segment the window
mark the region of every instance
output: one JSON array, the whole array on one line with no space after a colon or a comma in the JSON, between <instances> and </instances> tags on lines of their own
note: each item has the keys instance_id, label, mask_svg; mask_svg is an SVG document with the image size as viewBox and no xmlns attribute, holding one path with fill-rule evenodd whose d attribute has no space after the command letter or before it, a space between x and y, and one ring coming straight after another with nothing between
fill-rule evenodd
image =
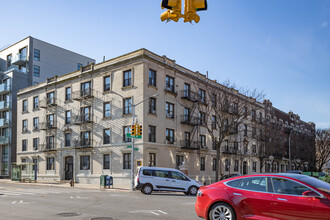
<instances>
[{"instance_id":1,"label":"window","mask_svg":"<svg viewBox=\"0 0 330 220\"><path fill-rule=\"evenodd\" d=\"M123 169L131 169L131 153L124 153L123 156Z\"/></svg>"},{"instance_id":2,"label":"window","mask_svg":"<svg viewBox=\"0 0 330 220\"><path fill-rule=\"evenodd\" d=\"M149 125L149 131L148 129L149 138L149 142L156 142L156 126L153 126Z\"/></svg>"},{"instance_id":3,"label":"window","mask_svg":"<svg viewBox=\"0 0 330 220\"><path fill-rule=\"evenodd\" d=\"M111 116L110 113L110 102L106 102L105 104L104 102L103 109L103 117L105 118L109 118Z\"/></svg>"},{"instance_id":4,"label":"window","mask_svg":"<svg viewBox=\"0 0 330 220\"><path fill-rule=\"evenodd\" d=\"M238 172L239 165L239 161L237 160L235 160L234 163L234 172Z\"/></svg>"},{"instance_id":5,"label":"window","mask_svg":"<svg viewBox=\"0 0 330 220\"><path fill-rule=\"evenodd\" d=\"M248 126L246 125L244 125L244 136L247 136L248 128Z\"/></svg>"},{"instance_id":6,"label":"window","mask_svg":"<svg viewBox=\"0 0 330 220\"><path fill-rule=\"evenodd\" d=\"M66 89L65 87L65 101L71 100L71 87L67 87Z\"/></svg>"},{"instance_id":7,"label":"window","mask_svg":"<svg viewBox=\"0 0 330 220\"><path fill-rule=\"evenodd\" d=\"M244 154L247 154L248 152L248 144L246 143L244 143Z\"/></svg>"},{"instance_id":8,"label":"window","mask_svg":"<svg viewBox=\"0 0 330 220\"><path fill-rule=\"evenodd\" d=\"M166 129L166 140L167 144L174 144L174 130L172 129Z\"/></svg>"},{"instance_id":9,"label":"window","mask_svg":"<svg viewBox=\"0 0 330 220\"><path fill-rule=\"evenodd\" d=\"M252 163L253 167L252 165L252 171L255 172L256 172L256 164L258 163L254 162Z\"/></svg>"},{"instance_id":10,"label":"window","mask_svg":"<svg viewBox=\"0 0 330 220\"><path fill-rule=\"evenodd\" d=\"M20 60L26 60L27 56L27 47L25 47L21 49L20 48L19 52L20 58L19 56Z\"/></svg>"},{"instance_id":11,"label":"window","mask_svg":"<svg viewBox=\"0 0 330 220\"><path fill-rule=\"evenodd\" d=\"M33 130L38 130L39 128L39 119L40 118L36 117L34 118L33 119Z\"/></svg>"},{"instance_id":12,"label":"window","mask_svg":"<svg viewBox=\"0 0 330 220\"><path fill-rule=\"evenodd\" d=\"M211 118L212 122L212 129L216 129L217 127L217 123L216 116L214 115L212 115L212 120Z\"/></svg>"},{"instance_id":13,"label":"window","mask_svg":"<svg viewBox=\"0 0 330 220\"><path fill-rule=\"evenodd\" d=\"M255 154L257 153L257 149L256 145L252 145L252 153Z\"/></svg>"},{"instance_id":14,"label":"window","mask_svg":"<svg viewBox=\"0 0 330 220\"><path fill-rule=\"evenodd\" d=\"M234 151L237 152L238 150L238 142L236 141L234 141Z\"/></svg>"},{"instance_id":15,"label":"window","mask_svg":"<svg viewBox=\"0 0 330 220\"><path fill-rule=\"evenodd\" d=\"M171 176L173 179L186 181L190 181L188 178L181 173L173 171L171 171Z\"/></svg>"},{"instance_id":16,"label":"window","mask_svg":"<svg viewBox=\"0 0 330 220\"><path fill-rule=\"evenodd\" d=\"M34 65L33 71L33 75L36 77L40 77L40 66Z\"/></svg>"},{"instance_id":17,"label":"window","mask_svg":"<svg viewBox=\"0 0 330 220\"><path fill-rule=\"evenodd\" d=\"M256 121L256 111L255 110L251 110L251 113L252 121Z\"/></svg>"},{"instance_id":18,"label":"window","mask_svg":"<svg viewBox=\"0 0 330 220\"><path fill-rule=\"evenodd\" d=\"M228 123L228 119L225 119L224 122L224 131L227 132L228 130L228 126L229 128Z\"/></svg>"},{"instance_id":19,"label":"window","mask_svg":"<svg viewBox=\"0 0 330 220\"><path fill-rule=\"evenodd\" d=\"M33 150L38 150L39 140L39 138L33 138Z\"/></svg>"},{"instance_id":20,"label":"window","mask_svg":"<svg viewBox=\"0 0 330 220\"><path fill-rule=\"evenodd\" d=\"M12 54L8 54L10 55L7 55L7 68L9 69L11 67L12 61Z\"/></svg>"},{"instance_id":21,"label":"window","mask_svg":"<svg viewBox=\"0 0 330 220\"><path fill-rule=\"evenodd\" d=\"M129 71L124 71L123 74L123 87L127 87L132 85L132 77L131 70L127 70Z\"/></svg>"},{"instance_id":22,"label":"window","mask_svg":"<svg viewBox=\"0 0 330 220\"><path fill-rule=\"evenodd\" d=\"M199 124L201 125L205 125L205 113L200 111L199 114Z\"/></svg>"},{"instance_id":23,"label":"window","mask_svg":"<svg viewBox=\"0 0 330 220\"><path fill-rule=\"evenodd\" d=\"M156 177L169 178L169 171L159 170L155 170L154 172Z\"/></svg>"},{"instance_id":24,"label":"window","mask_svg":"<svg viewBox=\"0 0 330 220\"><path fill-rule=\"evenodd\" d=\"M275 193L302 196L302 193L306 191L307 191L311 190L305 186L293 181L287 179L281 178L272 178L272 179L274 190Z\"/></svg>"},{"instance_id":25,"label":"window","mask_svg":"<svg viewBox=\"0 0 330 220\"><path fill-rule=\"evenodd\" d=\"M174 78L169 76L166 76L166 87L165 87L167 91L173 92L175 91L174 88Z\"/></svg>"},{"instance_id":26,"label":"window","mask_svg":"<svg viewBox=\"0 0 330 220\"><path fill-rule=\"evenodd\" d=\"M46 170L54 170L54 157L50 157L52 158L47 158L46 161Z\"/></svg>"},{"instance_id":27,"label":"window","mask_svg":"<svg viewBox=\"0 0 330 220\"><path fill-rule=\"evenodd\" d=\"M23 112L27 112L28 110L28 100L26 99L27 100L23 100L22 103L22 110Z\"/></svg>"},{"instance_id":28,"label":"window","mask_svg":"<svg viewBox=\"0 0 330 220\"><path fill-rule=\"evenodd\" d=\"M200 160L200 171L205 171L205 157L201 157Z\"/></svg>"},{"instance_id":29,"label":"window","mask_svg":"<svg viewBox=\"0 0 330 220\"><path fill-rule=\"evenodd\" d=\"M185 132L184 135L184 147L185 147L189 148L191 144L190 143L190 139L191 135L190 132Z\"/></svg>"},{"instance_id":30,"label":"window","mask_svg":"<svg viewBox=\"0 0 330 220\"><path fill-rule=\"evenodd\" d=\"M238 186L238 188L249 190L262 192L266 192L267 191L266 186L267 184L266 177L253 177L249 178L242 178L242 180Z\"/></svg>"},{"instance_id":31,"label":"window","mask_svg":"<svg viewBox=\"0 0 330 220\"><path fill-rule=\"evenodd\" d=\"M228 159L226 159L225 162L225 171L229 171L230 167L230 163Z\"/></svg>"},{"instance_id":32,"label":"window","mask_svg":"<svg viewBox=\"0 0 330 220\"><path fill-rule=\"evenodd\" d=\"M88 82L81 83L81 87L80 94L82 97L85 96L87 96L92 95L91 82L92 81L88 81Z\"/></svg>"},{"instance_id":33,"label":"window","mask_svg":"<svg viewBox=\"0 0 330 220\"><path fill-rule=\"evenodd\" d=\"M92 118L91 115L91 107L89 106L87 107L82 107L81 110L81 118L82 122L90 122Z\"/></svg>"},{"instance_id":34,"label":"window","mask_svg":"<svg viewBox=\"0 0 330 220\"><path fill-rule=\"evenodd\" d=\"M149 98L149 113L154 114L156 114L156 98Z\"/></svg>"},{"instance_id":35,"label":"window","mask_svg":"<svg viewBox=\"0 0 330 220\"><path fill-rule=\"evenodd\" d=\"M205 90L201 89L199 89L199 101L203 103L206 103L206 99Z\"/></svg>"},{"instance_id":36,"label":"window","mask_svg":"<svg viewBox=\"0 0 330 220\"><path fill-rule=\"evenodd\" d=\"M233 103L233 112L234 114L238 114L238 103Z\"/></svg>"},{"instance_id":37,"label":"window","mask_svg":"<svg viewBox=\"0 0 330 220\"><path fill-rule=\"evenodd\" d=\"M23 120L22 123L22 132L27 132L28 122L27 120Z\"/></svg>"},{"instance_id":38,"label":"window","mask_svg":"<svg viewBox=\"0 0 330 220\"><path fill-rule=\"evenodd\" d=\"M190 98L190 84L185 83L184 86L184 97L186 97Z\"/></svg>"},{"instance_id":39,"label":"window","mask_svg":"<svg viewBox=\"0 0 330 220\"><path fill-rule=\"evenodd\" d=\"M212 171L216 171L217 165L217 159L215 158L213 158L212 169Z\"/></svg>"},{"instance_id":40,"label":"window","mask_svg":"<svg viewBox=\"0 0 330 220\"><path fill-rule=\"evenodd\" d=\"M104 154L103 157L103 169L110 169L110 155L108 154Z\"/></svg>"},{"instance_id":41,"label":"window","mask_svg":"<svg viewBox=\"0 0 330 220\"><path fill-rule=\"evenodd\" d=\"M81 135L81 146L90 146L91 144L90 131L83 131L85 132L81 132L80 137Z\"/></svg>"},{"instance_id":42,"label":"window","mask_svg":"<svg viewBox=\"0 0 330 220\"><path fill-rule=\"evenodd\" d=\"M47 116L47 127L54 127L55 125L54 118L54 114L50 114L48 115Z\"/></svg>"},{"instance_id":43,"label":"window","mask_svg":"<svg viewBox=\"0 0 330 220\"><path fill-rule=\"evenodd\" d=\"M80 156L80 170L90 170L90 156L88 155L86 156L85 154L84 156Z\"/></svg>"},{"instance_id":44,"label":"window","mask_svg":"<svg viewBox=\"0 0 330 220\"><path fill-rule=\"evenodd\" d=\"M224 150L225 152L229 152L229 149L228 140L224 140L224 143L225 147L224 145Z\"/></svg>"},{"instance_id":45,"label":"window","mask_svg":"<svg viewBox=\"0 0 330 220\"><path fill-rule=\"evenodd\" d=\"M54 92L51 92L47 93L46 97L47 99L47 105L55 104L55 93Z\"/></svg>"},{"instance_id":46,"label":"window","mask_svg":"<svg viewBox=\"0 0 330 220\"><path fill-rule=\"evenodd\" d=\"M71 145L71 133L65 133L65 147L70 147Z\"/></svg>"},{"instance_id":47,"label":"window","mask_svg":"<svg viewBox=\"0 0 330 220\"><path fill-rule=\"evenodd\" d=\"M151 69L149 69L149 85L156 87L156 71L155 71Z\"/></svg>"},{"instance_id":48,"label":"window","mask_svg":"<svg viewBox=\"0 0 330 220\"><path fill-rule=\"evenodd\" d=\"M248 114L248 109L245 105L244 110L244 117L246 118Z\"/></svg>"},{"instance_id":49,"label":"window","mask_svg":"<svg viewBox=\"0 0 330 220\"><path fill-rule=\"evenodd\" d=\"M211 96L211 99L212 107L216 107L217 102L216 104L216 98L217 98L216 94L213 93Z\"/></svg>"},{"instance_id":50,"label":"window","mask_svg":"<svg viewBox=\"0 0 330 220\"><path fill-rule=\"evenodd\" d=\"M129 138L125 135L128 133L131 133L131 126L124 126L123 129L123 141L126 142L131 142L131 138Z\"/></svg>"},{"instance_id":51,"label":"window","mask_svg":"<svg viewBox=\"0 0 330 220\"><path fill-rule=\"evenodd\" d=\"M27 151L27 140L22 140L22 151Z\"/></svg>"},{"instance_id":52,"label":"window","mask_svg":"<svg viewBox=\"0 0 330 220\"><path fill-rule=\"evenodd\" d=\"M176 155L176 169L180 169L178 168L183 164L184 160L184 159L182 155Z\"/></svg>"},{"instance_id":53,"label":"window","mask_svg":"<svg viewBox=\"0 0 330 220\"><path fill-rule=\"evenodd\" d=\"M77 63L77 70L80 70L83 66L81 63Z\"/></svg>"},{"instance_id":54,"label":"window","mask_svg":"<svg viewBox=\"0 0 330 220\"><path fill-rule=\"evenodd\" d=\"M71 124L71 111L66 111L65 114L65 124Z\"/></svg>"},{"instance_id":55,"label":"window","mask_svg":"<svg viewBox=\"0 0 330 220\"><path fill-rule=\"evenodd\" d=\"M156 166L156 153L149 153L149 166L152 167Z\"/></svg>"},{"instance_id":56,"label":"window","mask_svg":"<svg viewBox=\"0 0 330 220\"><path fill-rule=\"evenodd\" d=\"M174 104L167 102L166 103L166 117L170 118L174 118Z\"/></svg>"},{"instance_id":57,"label":"window","mask_svg":"<svg viewBox=\"0 0 330 220\"><path fill-rule=\"evenodd\" d=\"M252 137L255 137L256 135L256 127L253 127L252 130Z\"/></svg>"},{"instance_id":58,"label":"window","mask_svg":"<svg viewBox=\"0 0 330 220\"><path fill-rule=\"evenodd\" d=\"M204 135L200 135L200 147L202 148L206 148L206 136Z\"/></svg>"},{"instance_id":59,"label":"window","mask_svg":"<svg viewBox=\"0 0 330 220\"><path fill-rule=\"evenodd\" d=\"M110 91L110 76L106 76L105 78L104 76L104 92L109 91Z\"/></svg>"},{"instance_id":60,"label":"window","mask_svg":"<svg viewBox=\"0 0 330 220\"><path fill-rule=\"evenodd\" d=\"M34 60L36 61L40 61L40 50L36 49L34 49Z\"/></svg>"},{"instance_id":61,"label":"window","mask_svg":"<svg viewBox=\"0 0 330 220\"><path fill-rule=\"evenodd\" d=\"M185 107L184 110L184 122L190 122L190 109Z\"/></svg>"},{"instance_id":62,"label":"window","mask_svg":"<svg viewBox=\"0 0 330 220\"><path fill-rule=\"evenodd\" d=\"M104 129L103 132L103 144L110 144L110 129Z\"/></svg>"},{"instance_id":63,"label":"window","mask_svg":"<svg viewBox=\"0 0 330 220\"><path fill-rule=\"evenodd\" d=\"M46 149L54 149L54 136L47 136L46 139Z\"/></svg>"},{"instance_id":64,"label":"window","mask_svg":"<svg viewBox=\"0 0 330 220\"><path fill-rule=\"evenodd\" d=\"M36 96L34 97L33 98L33 109L38 109L39 107L39 98L40 97Z\"/></svg>"},{"instance_id":65,"label":"window","mask_svg":"<svg viewBox=\"0 0 330 220\"><path fill-rule=\"evenodd\" d=\"M132 112L132 103L131 105L132 101L132 98L125 98L123 101L123 114L131 114Z\"/></svg>"}]
</instances>

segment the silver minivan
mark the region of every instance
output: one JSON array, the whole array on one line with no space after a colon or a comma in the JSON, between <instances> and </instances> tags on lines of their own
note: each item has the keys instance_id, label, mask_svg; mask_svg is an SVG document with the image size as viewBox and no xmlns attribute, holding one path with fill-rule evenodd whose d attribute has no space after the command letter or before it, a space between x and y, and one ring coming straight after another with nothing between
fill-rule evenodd
<instances>
[{"instance_id":1,"label":"silver minivan","mask_svg":"<svg viewBox=\"0 0 330 220\"><path fill-rule=\"evenodd\" d=\"M145 194L150 194L154 191L164 191L183 192L187 195L196 195L198 191L199 187L203 185L201 182L192 179L188 177L183 173L177 169L156 167L139 167L135 179L135 188Z\"/></svg>"}]
</instances>

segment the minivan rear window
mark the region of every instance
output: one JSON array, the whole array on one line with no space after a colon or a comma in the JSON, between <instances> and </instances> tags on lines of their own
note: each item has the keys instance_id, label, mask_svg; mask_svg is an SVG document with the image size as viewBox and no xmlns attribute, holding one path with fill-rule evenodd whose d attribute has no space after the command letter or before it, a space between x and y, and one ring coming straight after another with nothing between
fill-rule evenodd
<instances>
[{"instance_id":1,"label":"minivan rear window","mask_svg":"<svg viewBox=\"0 0 330 220\"><path fill-rule=\"evenodd\" d=\"M143 175L148 176L152 176L153 174L153 170L145 169L143 171Z\"/></svg>"}]
</instances>

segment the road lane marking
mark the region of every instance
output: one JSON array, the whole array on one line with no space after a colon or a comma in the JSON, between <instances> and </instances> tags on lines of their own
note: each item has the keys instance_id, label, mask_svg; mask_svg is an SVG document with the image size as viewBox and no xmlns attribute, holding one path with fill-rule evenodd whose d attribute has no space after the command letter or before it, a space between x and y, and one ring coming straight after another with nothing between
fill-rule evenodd
<instances>
[{"instance_id":1,"label":"road lane marking","mask_svg":"<svg viewBox=\"0 0 330 220\"><path fill-rule=\"evenodd\" d=\"M167 215L168 213L165 212L161 210L133 210L135 211L131 211L128 213L140 214L138 213L143 214L151 214L159 216L161 214Z\"/></svg>"}]
</instances>

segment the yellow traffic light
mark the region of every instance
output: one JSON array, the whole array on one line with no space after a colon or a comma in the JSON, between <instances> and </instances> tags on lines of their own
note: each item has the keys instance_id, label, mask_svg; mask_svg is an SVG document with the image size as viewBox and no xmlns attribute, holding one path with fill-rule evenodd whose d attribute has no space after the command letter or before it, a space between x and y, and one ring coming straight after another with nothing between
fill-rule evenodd
<instances>
[{"instance_id":1,"label":"yellow traffic light","mask_svg":"<svg viewBox=\"0 0 330 220\"><path fill-rule=\"evenodd\" d=\"M172 20L176 22L183 16L181 12L182 10L182 6L181 8L182 2L182 0L162 0L161 6L163 10L165 8L169 9L167 11L162 13L160 17L161 17L161 21L170 20Z\"/></svg>"},{"instance_id":2,"label":"yellow traffic light","mask_svg":"<svg viewBox=\"0 0 330 220\"><path fill-rule=\"evenodd\" d=\"M142 135L142 125L138 125L137 130L137 135Z\"/></svg>"},{"instance_id":3,"label":"yellow traffic light","mask_svg":"<svg viewBox=\"0 0 330 220\"><path fill-rule=\"evenodd\" d=\"M131 135L134 135L135 137L136 133L136 125L131 125Z\"/></svg>"},{"instance_id":4,"label":"yellow traffic light","mask_svg":"<svg viewBox=\"0 0 330 220\"><path fill-rule=\"evenodd\" d=\"M199 14L198 16L196 13L198 11L207 10L207 0L185 0L184 7L184 22L188 22L195 21L197 24L200 20Z\"/></svg>"}]
</instances>

